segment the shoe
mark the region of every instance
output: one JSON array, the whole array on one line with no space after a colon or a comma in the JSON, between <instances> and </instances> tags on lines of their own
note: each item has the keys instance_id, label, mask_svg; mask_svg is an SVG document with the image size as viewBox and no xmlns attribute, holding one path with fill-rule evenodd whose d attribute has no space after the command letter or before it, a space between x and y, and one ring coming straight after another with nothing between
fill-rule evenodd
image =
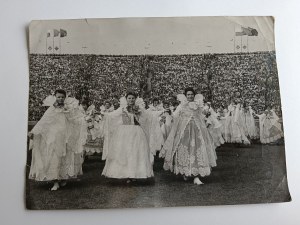
<instances>
[{"instance_id":1,"label":"shoe","mask_svg":"<svg viewBox=\"0 0 300 225\"><path fill-rule=\"evenodd\" d=\"M57 182L55 182L53 186L50 190L53 191L55 191L59 189L59 183Z\"/></svg>"},{"instance_id":2,"label":"shoe","mask_svg":"<svg viewBox=\"0 0 300 225\"><path fill-rule=\"evenodd\" d=\"M203 184L205 183L201 182L201 180L197 177L195 178L194 179L194 184L199 185Z\"/></svg>"}]
</instances>

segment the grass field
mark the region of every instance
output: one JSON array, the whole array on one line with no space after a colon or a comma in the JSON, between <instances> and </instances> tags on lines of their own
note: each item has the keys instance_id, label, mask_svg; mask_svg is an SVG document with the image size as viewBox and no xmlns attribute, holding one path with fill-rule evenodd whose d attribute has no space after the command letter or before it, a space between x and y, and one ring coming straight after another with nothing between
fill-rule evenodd
<instances>
[{"instance_id":1,"label":"grass field","mask_svg":"<svg viewBox=\"0 0 300 225\"><path fill-rule=\"evenodd\" d=\"M64 187L55 192L48 191L52 183L44 183L36 182L26 179L26 207L29 209L75 209L114 208L186 206L231 204L262 203L289 201L291 200L287 185L284 145L264 145L256 144L246 147L241 147L230 145L225 145L217 149L218 160L217 161L217 167L213 168L211 176L203 178L204 185L196 186L190 181L183 181L182 177L163 170L163 159L155 158L154 171L155 175L154 179L137 181L128 185L125 180L116 180L104 178L101 173L105 163L99 155L89 157L83 164L83 175L80 179L71 181ZM26 175L28 178L29 165L27 165L27 171Z\"/></svg>"}]
</instances>

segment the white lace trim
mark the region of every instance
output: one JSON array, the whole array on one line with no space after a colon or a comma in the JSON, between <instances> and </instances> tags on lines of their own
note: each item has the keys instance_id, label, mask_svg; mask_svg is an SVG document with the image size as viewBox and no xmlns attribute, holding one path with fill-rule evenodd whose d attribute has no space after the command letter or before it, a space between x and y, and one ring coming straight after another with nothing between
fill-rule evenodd
<instances>
[{"instance_id":1,"label":"white lace trim","mask_svg":"<svg viewBox=\"0 0 300 225\"><path fill-rule=\"evenodd\" d=\"M164 164L163 168L166 170L170 170L172 172L177 175L179 174L187 176L196 176L200 175L201 177L208 176L211 174L211 167L198 167L200 168L192 167L193 168L185 167L174 167L174 168L169 166L168 164ZM215 164L214 166L216 166Z\"/></svg>"}]
</instances>

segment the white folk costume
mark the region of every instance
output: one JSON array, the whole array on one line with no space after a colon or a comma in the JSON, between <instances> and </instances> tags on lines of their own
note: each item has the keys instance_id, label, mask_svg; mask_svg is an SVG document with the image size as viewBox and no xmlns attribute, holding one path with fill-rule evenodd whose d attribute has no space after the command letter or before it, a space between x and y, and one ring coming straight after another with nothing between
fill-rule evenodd
<instances>
[{"instance_id":1,"label":"white folk costume","mask_svg":"<svg viewBox=\"0 0 300 225\"><path fill-rule=\"evenodd\" d=\"M214 143L217 147L225 143L225 142L222 136L222 124L218 121L217 116L217 115L211 106L207 105L205 105L203 109L204 114L208 116L206 116L206 121L208 128L209 133L210 133L213 138Z\"/></svg>"},{"instance_id":2,"label":"white folk costume","mask_svg":"<svg viewBox=\"0 0 300 225\"><path fill-rule=\"evenodd\" d=\"M165 158L164 161L164 169L172 171L173 173L188 176L208 176L211 172L211 167L216 166L216 158L215 147L212 136L209 133L207 129L202 111L203 105L203 96L196 94L194 102L188 102L186 98L182 93L177 97L181 102L174 114L174 122L170 134L161 151L160 156Z\"/></svg>"},{"instance_id":3,"label":"white folk costume","mask_svg":"<svg viewBox=\"0 0 300 225\"><path fill-rule=\"evenodd\" d=\"M120 101L120 108L113 112L105 115L104 122L104 146L102 159L106 160L105 166L101 175L112 178L146 178L154 176L152 167L153 157L157 148L157 142L155 139L155 130L159 129L159 124L155 117L144 109L143 99L137 98L135 105L139 107L139 112L133 112L131 108L127 106L127 102L124 96Z\"/></svg>"},{"instance_id":4,"label":"white folk costume","mask_svg":"<svg viewBox=\"0 0 300 225\"><path fill-rule=\"evenodd\" d=\"M91 104L86 111L81 107L80 108L83 117L85 122L86 129L86 141L84 147L84 151L88 154L92 154L96 152L98 153L102 152L103 146L103 138L101 138L103 135L103 124L101 115L95 114L95 106Z\"/></svg>"},{"instance_id":5,"label":"white folk costume","mask_svg":"<svg viewBox=\"0 0 300 225\"><path fill-rule=\"evenodd\" d=\"M228 107L228 109L227 114L225 110L224 109L225 113L224 120L225 120L224 125L225 123L224 130L224 136L225 142L230 143L232 143L232 126L233 116L235 108L236 107L232 104L231 103Z\"/></svg>"},{"instance_id":6,"label":"white folk costume","mask_svg":"<svg viewBox=\"0 0 300 225\"><path fill-rule=\"evenodd\" d=\"M82 173L82 155L84 139L84 135L82 133L83 121L79 119L78 100L66 97L64 106L61 107L54 103L55 98L49 97L44 103L44 105L50 106L38 123L34 127L31 132L34 136L32 142L32 159L29 178L39 181L63 180L76 177ZM72 132L75 128L76 132Z\"/></svg>"},{"instance_id":7,"label":"white folk costume","mask_svg":"<svg viewBox=\"0 0 300 225\"><path fill-rule=\"evenodd\" d=\"M163 111L163 112L160 116L160 125L162 133L163 139L162 145L164 143L169 135L171 130L172 124L173 119L172 112L171 110L167 111Z\"/></svg>"},{"instance_id":8,"label":"white folk costume","mask_svg":"<svg viewBox=\"0 0 300 225\"><path fill-rule=\"evenodd\" d=\"M226 109L225 108L222 112L218 112L217 115L218 119L222 126L221 127L221 133L224 140L226 143L225 135L226 121L226 117L224 116L228 114L228 110Z\"/></svg>"},{"instance_id":9,"label":"white folk costume","mask_svg":"<svg viewBox=\"0 0 300 225\"><path fill-rule=\"evenodd\" d=\"M250 139L257 139L259 137L258 134L257 128L255 124L255 120L253 115L255 115L255 113L252 108L253 107L249 106L247 111L246 112L246 124L247 132L249 136Z\"/></svg>"},{"instance_id":10,"label":"white folk costume","mask_svg":"<svg viewBox=\"0 0 300 225\"><path fill-rule=\"evenodd\" d=\"M155 133L156 137L154 138L157 142L157 147L156 152L160 151L163 144L165 140L164 137L169 134L167 134L169 131L169 127L172 119L171 119L169 115L168 117L165 113L162 104L156 105L158 106L153 106L153 104L151 104L147 110L147 112L151 113L154 118L154 119L152 122L156 124L158 122L160 125L160 129L156 129ZM165 114L166 118L166 123L162 123L162 116ZM153 127L157 127L153 124ZM167 122L167 126L166 124Z\"/></svg>"},{"instance_id":11,"label":"white folk costume","mask_svg":"<svg viewBox=\"0 0 300 225\"><path fill-rule=\"evenodd\" d=\"M240 118L241 128L242 128L244 133L246 137L249 137L249 135L246 123L246 115L245 108L241 106L240 109L240 116L239 114Z\"/></svg>"},{"instance_id":12,"label":"white folk costume","mask_svg":"<svg viewBox=\"0 0 300 225\"><path fill-rule=\"evenodd\" d=\"M229 125L229 130L231 131L230 140L231 143L237 143L250 144L250 142L247 138L244 131L242 119L240 112L240 104L236 104L238 105L232 105L229 107L230 117L230 122L225 126Z\"/></svg>"},{"instance_id":13,"label":"white folk costume","mask_svg":"<svg viewBox=\"0 0 300 225\"><path fill-rule=\"evenodd\" d=\"M280 124L278 121L279 119L274 110L266 110L266 112L260 115L256 115L259 117L260 135L260 139L261 143L265 144L274 142L278 140L282 137L283 137L283 132Z\"/></svg>"}]
</instances>

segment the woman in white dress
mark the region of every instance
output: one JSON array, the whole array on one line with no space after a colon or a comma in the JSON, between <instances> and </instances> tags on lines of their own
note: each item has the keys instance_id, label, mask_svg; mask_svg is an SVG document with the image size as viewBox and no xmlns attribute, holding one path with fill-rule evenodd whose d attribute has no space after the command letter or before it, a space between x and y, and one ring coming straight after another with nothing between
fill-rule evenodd
<instances>
[{"instance_id":1,"label":"woman in white dress","mask_svg":"<svg viewBox=\"0 0 300 225\"><path fill-rule=\"evenodd\" d=\"M136 94L131 92L120 100L120 108L115 111L105 115L104 120L104 146L102 158L106 161L102 174L107 177L112 178L122 179L126 178L129 183L132 179L145 178L149 178L154 176L152 167L153 157L157 148L154 132L156 129L160 129L159 124L156 117L155 117L144 109L144 104L141 98L137 98Z\"/></svg>"},{"instance_id":2,"label":"woman in white dress","mask_svg":"<svg viewBox=\"0 0 300 225\"><path fill-rule=\"evenodd\" d=\"M218 147L225 143L225 142L222 136L222 126L221 122L219 122L217 113L215 112L211 106L210 102L208 102L204 104L204 108L203 109L206 116L206 121L209 133L210 133L216 146Z\"/></svg>"},{"instance_id":3,"label":"woman in white dress","mask_svg":"<svg viewBox=\"0 0 300 225\"><path fill-rule=\"evenodd\" d=\"M203 109L203 95L195 95L195 91L191 88L186 88L183 96L183 94L178 95L178 99L182 102L177 108L174 114L174 122L170 133L161 151L160 156L165 158L164 161L164 169L172 172L176 174L181 174L186 181L190 177L192 177L196 185L203 184L199 178L200 175L202 177L210 175L212 167L216 166L216 161L217 157L215 151L216 146L214 144L212 136L209 133L204 120Z\"/></svg>"},{"instance_id":4,"label":"woman in white dress","mask_svg":"<svg viewBox=\"0 0 300 225\"><path fill-rule=\"evenodd\" d=\"M240 111L239 113L242 132L244 132L245 136L248 137L249 137L249 135L246 123L246 106L244 104L240 104Z\"/></svg>"},{"instance_id":5,"label":"woman in white dress","mask_svg":"<svg viewBox=\"0 0 300 225\"><path fill-rule=\"evenodd\" d=\"M76 178L77 176L82 174L82 157L83 145L85 141L81 131L83 127L83 119L78 116L78 101L71 98L66 98L66 92L63 90L56 90L55 95L46 99L48 101L47 106L50 106L41 119L29 133L29 136L32 140L32 160L30 169L29 178L38 181L53 181L54 184L51 190L57 190L60 186L64 186L69 178Z\"/></svg>"},{"instance_id":6,"label":"woman in white dress","mask_svg":"<svg viewBox=\"0 0 300 225\"><path fill-rule=\"evenodd\" d=\"M225 137L226 137L225 133L226 119L225 115L227 115L228 111L229 110L225 109L221 108L219 112L218 111L217 116L219 121L222 125L221 130L222 136L225 142L226 142Z\"/></svg>"},{"instance_id":7,"label":"woman in white dress","mask_svg":"<svg viewBox=\"0 0 300 225\"><path fill-rule=\"evenodd\" d=\"M152 122L156 124L158 122L161 126L162 124L161 128L154 131L154 134L156 134L157 148L155 152L159 152L160 151L165 140L164 139L164 138L166 135L165 131L166 132L167 132L164 128L166 127L163 125L165 120L170 120L168 119L170 118L166 119L164 113L165 115L165 111L162 104L161 105L158 98L154 98L153 101L153 103L148 106L150 107L146 110L156 119ZM168 121L168 125L172 122ZM155 125L154 126L155 128Z\"/></svg>"},{"instance_id":8,"label":"woman in white dress","mask_svg":"<svg viewBox=\"0 0 300 225\"><path fill-rule=\"evenodd\" d=\"M241 113L241 106L239 103L231 106L232 107L230 111L232 112L231 121L231 143L238 143L248 145L250 144L250 142L247 137L246 137L242 120L243 120Z\"/></svg>"},{"instance_id":9,"label":"woman in white dress","mask_svg":"<svg viewBox=\"0 0 300 225\"><path fill-rule=\"evenodd\" d=\"M232 132L233 127L232 125L233 121L233 117L235 109L235 106L233 102L231 102L227 109L228 110L224 110L225 114L224 112L225 115L223 119L225 120L224 125L224 138L226 143L232 143L233 137L233 130Z\"/></svg>"},{"instance_id":10,"label":"woman in white dress","mask_svg":"<svg viewBox=\"0 0 300 225\"><path fill-rule=\"evenodd\" d=\"M248 106L246 113L246 127L248 131L249 138L252 139L257 139L258 137L258 132L255 124L255 120L254 117L255 113L251 106Z\"/></svg>"},{"instance_id":11,"label":"woman in white dress","mask_svg":"<svg viewBox=\"0 0 300 225\"><path fill-rule=\"evenodd\" d=\"M283 133L281 126L280 122L279 124L279 119L274 110L270 110L268 107L261 115L255 115L259 117L260 136L260 140L262 144L266 144L270 143L275 142L284 136Z\"/></svg>"},{"instance_id":12,"label":"woman in white dress","mask_svg":"<svg viewBox=\"0 0 300 225\"><path fill-rule=\"evenodd\" d=\"M102 134L103 130L103 125L101 119L101 117L98 112L96 112L94 104L89 106L88 102L82 102L79 107L80 110L84 119L86 128L85 129L86 133L85 131L86 141L84 147L84 151L85 155L91 155L95 153L95 152L98 153L102 152L103 144L103 139L101 139Z\"/></svg>"},{"instance_id":13,"label":"woman in white dress","mask_svg":"<svg viewBox=\"0 0 300 225\"><path fill-rule=\"evenodd\" d=\"M162 145L165 142L171 130L173 117L172 115L173 113L170 108L170 103L168 101L164 101L163 104L164 111L162 113L159 118L160 122L161 129L163 138L163 140Z\"/></svg>"}]
</instances>

